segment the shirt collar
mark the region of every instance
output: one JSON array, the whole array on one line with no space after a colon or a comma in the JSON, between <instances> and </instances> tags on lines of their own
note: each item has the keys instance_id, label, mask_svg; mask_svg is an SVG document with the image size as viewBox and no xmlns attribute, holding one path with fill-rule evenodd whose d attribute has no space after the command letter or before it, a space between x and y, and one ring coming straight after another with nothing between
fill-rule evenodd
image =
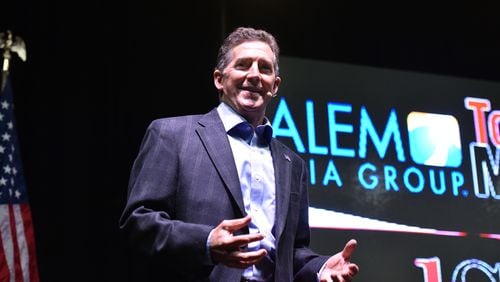
<instances>
[{"instance_id":1,"label":"shirt collar","mask_svg":"<svg viewBox=\"0 0 500 282\"><path fill-rule=\"evenodd\" d=\"M236 125L242 122L246 121L247 120L238 113L230 106L226 103L222 102L218 105L217 110L218 112L224 125L224 127L226 131L227 132ZM262 124L272 128L271 124L268 118L264 116L264 123Z\"/></svg>"},{"instance_id":2,"label":"shirt collar","mask_svg":"<svg viewBox=\"0 0 500 282\"><path fill-rule=\"evenodd\" d=\"M244 118L225 102L221 102L217 108L217 110L222 121L226 132L227 132L237 125L242 122L249 122ZM264 123L256 129L259 138L265 138L264 144L269 144L272 137L272 127L270 122L268 118L264 116ZM259 139L259 144L261 141Z\"/></svg>"}]
</instances>

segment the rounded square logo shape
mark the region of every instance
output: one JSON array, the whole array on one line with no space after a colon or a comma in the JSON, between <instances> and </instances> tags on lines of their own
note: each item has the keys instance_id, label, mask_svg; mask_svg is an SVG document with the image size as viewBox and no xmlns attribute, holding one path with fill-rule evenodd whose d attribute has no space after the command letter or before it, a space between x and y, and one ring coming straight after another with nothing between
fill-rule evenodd
<instances>
[{"instance_id":1,"label":"rounded square logo shape","mask_svg":"<svg viewBox=\"0 0 500 282\"><path fill-rule=\"evenodd\" d=\"M407 117L407 123L409 138L410 153L412 158L415 163L429 166L450 167L457 167L461 165L462 159L462 152L459 126L455 116L421 112L411 112Z\"/></svg>"}]
</instances>

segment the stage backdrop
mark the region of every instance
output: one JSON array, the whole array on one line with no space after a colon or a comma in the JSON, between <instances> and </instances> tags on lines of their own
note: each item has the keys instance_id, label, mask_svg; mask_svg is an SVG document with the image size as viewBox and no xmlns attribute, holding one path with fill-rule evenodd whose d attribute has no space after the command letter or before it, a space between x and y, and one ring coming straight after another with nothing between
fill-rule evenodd
<instances>
[{"instance_id":1,"label":"stage backdrop","mask_svg":"<svg viewBox=\"0 0 500 282\"><path fill-rule=\"evenodd\" d=\"M321 254L332 254L340 250L349 238L357 238L359 246L351 260L360 265L359 281L500 281L500 191L499 170L500 136L500 83L463 78L286 57L282 57L280 63L283 80L276 99L270 104L268 113L274 128L274 135L300 154L307 162L310 174L310 222L312 229L312 248Z\"/></svg>"}]
</instances>

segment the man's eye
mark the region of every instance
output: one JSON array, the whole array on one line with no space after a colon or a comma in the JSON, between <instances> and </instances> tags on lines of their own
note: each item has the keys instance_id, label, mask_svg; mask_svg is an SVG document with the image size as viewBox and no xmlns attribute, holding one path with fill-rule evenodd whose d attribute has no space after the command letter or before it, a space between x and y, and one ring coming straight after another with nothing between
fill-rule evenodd
<instances>
[{"instance_id":1,"label":"man's eye","mask_svg":"<svg viewBox=\"0 0 500 282\"><path fill-rule=\"evenodd\" d=\"M243 69L246 68L246 65L242 63L238 63L240 64L236 64L235 67L235 68L239 69Z\"/></svg>"},{"instance_id":2,"label":"man's eye","mask_svg":"<svg viewBox=\"0 0 500 282\"><path fill-rule=\"evenodd\" d=\"M265 67L261 67L261 72L267 74L273 73L272 72L272 68L267 66L263 66Z\"/></svg>"}]
</instances>

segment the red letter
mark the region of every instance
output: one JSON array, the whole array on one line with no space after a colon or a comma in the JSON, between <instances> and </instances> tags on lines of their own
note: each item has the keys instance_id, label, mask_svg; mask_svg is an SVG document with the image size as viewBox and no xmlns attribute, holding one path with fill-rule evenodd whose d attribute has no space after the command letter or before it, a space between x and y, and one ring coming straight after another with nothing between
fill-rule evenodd
<instances>
[{"instance_id":1,"label":"red letter","mask_svg":"<svg viewBox=\"0 0 500 282\"><path fill-rule=\"evenodd\" d=\"M466 97L464 101L466 108L473 111L474 124L475 128L476 136L476 143L487 144L487 133L485 117L484 112L490 110L490 101L486 99L475 98L471 97Z\"/></svg>"},{"instance_id":2,"label":"red letter","mask_svg":"<svg viewBox=\"0 0 500 282\"><path fill-rule=\"evenodd\" d=\"M491 141L496 148L500 148L500 111L496 110L496 111L491 112L488 118L488 126L490 138Z\"/></svg>"}]
</instances>

